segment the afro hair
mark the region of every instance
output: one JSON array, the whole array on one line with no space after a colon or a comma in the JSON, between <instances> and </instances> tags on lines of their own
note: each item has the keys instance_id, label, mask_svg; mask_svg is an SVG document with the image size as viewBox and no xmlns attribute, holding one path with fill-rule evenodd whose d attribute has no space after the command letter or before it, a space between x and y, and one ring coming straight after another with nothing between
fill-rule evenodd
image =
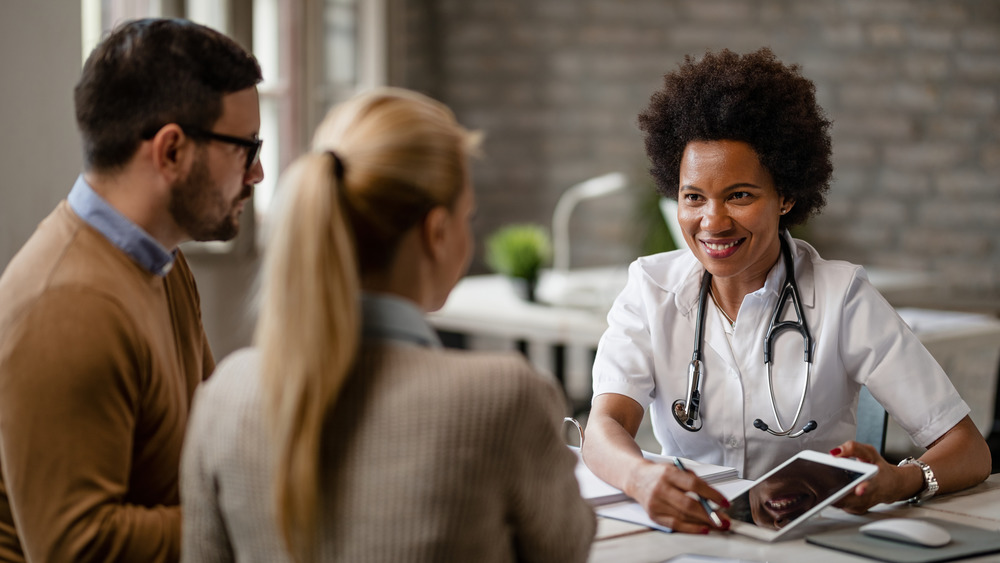
<instances>
[{"instance_id":1,"label":"afro hair","mask_svg":"<svg viewBox=\"0 0 1000 563\"><path fill-rule=\"evenodd\" d=\"M681 159L686 146L693 141L735 140L747 143L754 149L762 165L770 172L779 194L795 200L795 204L788 214L781 217L781 227L789 227L803 223L823 207L832 176L830 122L816 102L814 84L800 74L798 65L783 65L767 47L753 53L740 55L728 50L715 54L709 52L697 63L689 54L677 71L665 75L665 86L651 96L650 106L638 116L639 127L645 134L645 145L658 193L667 197L677 199Z\"/></svg>"}]
</instances>

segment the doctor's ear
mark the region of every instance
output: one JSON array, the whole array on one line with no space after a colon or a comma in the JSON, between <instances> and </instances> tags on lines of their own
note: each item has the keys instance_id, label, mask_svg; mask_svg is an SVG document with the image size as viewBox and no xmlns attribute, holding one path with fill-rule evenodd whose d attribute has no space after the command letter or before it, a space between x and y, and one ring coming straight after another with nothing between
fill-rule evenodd
<instances>
[{"instance_id":1,"label":"doctor's ear","mask_svg":"<svg viewBox=\"0 0 1000 563\"><path fill-rule=\"evenodd\" d=\"M786 214L795 206L795 200L792 198L785 198L783 197L779 207L779 212L782 216Z\"/></svg>"}]
</instances>

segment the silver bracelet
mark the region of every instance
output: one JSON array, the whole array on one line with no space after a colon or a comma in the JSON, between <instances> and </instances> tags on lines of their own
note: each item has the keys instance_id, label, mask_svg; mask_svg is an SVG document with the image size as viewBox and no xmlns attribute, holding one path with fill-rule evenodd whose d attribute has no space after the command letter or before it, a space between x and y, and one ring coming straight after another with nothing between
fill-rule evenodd
<instances>
[{"instance_id":1,"label":"silver bracelet","mask_svg":"<svg viewBox=\"0 0 1000 563\"><path fill-rule=\"evenodd\" d=\"M923 489L915 495L906 501L910 503L918 503L933 497L937 492L939 488L939 484L933 471L927 463L913 457L908 457L899 462L898 466L901 467L905 465L917 465L921 470L923 475L924 485Z\"/></svg>"}]
</instances>

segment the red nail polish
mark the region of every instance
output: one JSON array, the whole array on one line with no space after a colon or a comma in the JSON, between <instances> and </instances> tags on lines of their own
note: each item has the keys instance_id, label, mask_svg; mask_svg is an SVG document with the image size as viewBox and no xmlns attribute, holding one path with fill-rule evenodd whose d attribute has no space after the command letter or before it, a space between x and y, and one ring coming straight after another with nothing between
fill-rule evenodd
<instances>
[{"instance_id":1,"label":"red nail polish","mask_svg":"<svg viewBox=\"0 0 1000 563\"><path fill-rule=\"evenodd\" d=\"M834 456L840 455L842 451L841 448L838 447L831 450L830 449L830 454Z\"/></svg>"},{"instance_id":2,"label":"red nail polish","mask_svg":"<svg viewBox=\"0 0 1000 563\"><path fill-rule=\"evenodd\" d=\"M705 527L701 529L700 534L705 535L709 534L710 530L709 528Z\"/></svg>"}]
</instances>

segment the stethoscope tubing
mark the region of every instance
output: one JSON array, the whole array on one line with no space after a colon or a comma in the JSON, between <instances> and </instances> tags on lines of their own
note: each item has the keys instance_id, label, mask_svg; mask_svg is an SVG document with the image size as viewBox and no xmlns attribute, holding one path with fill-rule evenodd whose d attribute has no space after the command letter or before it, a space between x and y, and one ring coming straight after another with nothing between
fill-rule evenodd
<instances>
[{"instance_id":1,"label":"stethoscope tubing","mask_svg":"<svg viewBox=\"0 0 1000 563\"><path fill-rule=\"evenodd\" d=\"M702 347L706 312L704 307L710 286L711 275L707 270L703 273L699 294L699 304L692 356L688 371L688 384L685 399L675 401L672 406L672 414L682 428L694 432L700 430L702 426L702 421L700 417L700 384L703 355Z\"/></svg>"},{"instance_id":2,"label":"stethoscope tubing","mask_svg":"<svg viewBox=\"0 0 1000 563\"><path fill-rule=\"evenodd\" d=\"M801 415L804 404L808 391L808 387L811 376L811 372L812 362L806 362L806 375L804 379L802 391L795 415L787 430L780 423L780 418L777 411L773 385L772 370L772 363L767 363L767 376L770 402L776 426L779 427L777 431L771 428L760 419L755 419L754 426L775 436L785 436L794 438L815 429L816 425L815 421L811 421L804 427L797 432L793 432Z\"/></svg>"},{"instance_id":3,"label":"stethoscope tubing","mask_svg":"<svg viewBox=\"0 0 1000 563\"><path fill-rule=\"evenodd\" d=\"M783 233L779 234L780 248L786 272L779 298L772 313L763 344L769 396L777 430L772 429L760 419L754 420L754 427L776 436L795 438L812 431L818 426L813 419L800 429L794 430L801 416L811 377L813 345L813 339L806 322L795 277L794 265L790 249ZM773 385L772 369L773 363L772 355L774 340L782 330L796 330L803 337L804 355L806 370L802 391L795 415L788 429L782 426L778 415ZM694 432L701 429L703 422L700 416L701 383L706 300L713 276L706 270L702 276L692 359L688 371L688 383L685 398L676 400L672 406L672 414L680 426L686 430ZM796 315L796 321L779 321L790 299Z\"/></svg>"}]
</instances>

